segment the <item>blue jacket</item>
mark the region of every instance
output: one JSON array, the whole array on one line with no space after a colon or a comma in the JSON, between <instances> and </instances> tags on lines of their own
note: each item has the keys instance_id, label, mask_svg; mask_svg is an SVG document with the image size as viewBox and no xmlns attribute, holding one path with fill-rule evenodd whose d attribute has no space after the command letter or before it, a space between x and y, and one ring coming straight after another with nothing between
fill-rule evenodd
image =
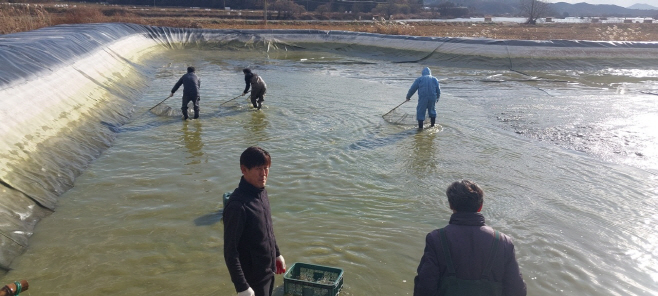
<instances>
[{"instance_id":1,"label":"blue jacket","mask_svg":"<svg viewBox=\"0 0 658 296\"><path fill-rule=\"evenodd\" d=\"M422 71L422 76L417 78L412 85L409 90L405 99L409 100L413 95L418 90L419 102L427 102L431 100L439 100L441 92L438 79L431 75L431 70L426 66Z\"/></svg>"}]
</instances>

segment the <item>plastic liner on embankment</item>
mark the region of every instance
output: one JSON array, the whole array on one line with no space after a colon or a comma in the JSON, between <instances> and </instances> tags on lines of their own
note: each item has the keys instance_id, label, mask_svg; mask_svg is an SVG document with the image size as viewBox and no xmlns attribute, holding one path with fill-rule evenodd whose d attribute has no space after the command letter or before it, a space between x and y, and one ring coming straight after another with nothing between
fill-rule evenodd
<instances>
[{"instance_id":1,"label":"plastic liner on embankment","mask_svg":"<svg viewBox=\"0 0 658 296\"><path fill-rule=\"evenodd\" d=\"M116 23L111 24L67 25L41 29L29 32L0 36L0 140L0 230L0 268L8 270L13 259L24 251L35 224L55 209L58 196L71 188L76 177L105 149L111 146L117 127L129 121L133 111L133 102L140 97L156 67L152 59L170 48L194 47L211 50L225 49L267 51L300 49L337 52L374 62L415 63L430 65L512 70L572 69L577 70L614 67L629 68L649 68L658 65L658 43L559 41L524 41L396 36L338 31L296 30L211 30L156 27Z\"/></svg>"}]
</instances>

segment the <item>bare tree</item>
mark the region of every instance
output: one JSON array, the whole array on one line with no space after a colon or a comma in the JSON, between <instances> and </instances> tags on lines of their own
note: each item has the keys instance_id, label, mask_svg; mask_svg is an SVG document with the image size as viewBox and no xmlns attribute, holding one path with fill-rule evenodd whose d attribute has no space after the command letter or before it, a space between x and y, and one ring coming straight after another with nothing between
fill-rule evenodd
<instances>
[{"instance_id":1,"label":"bare tree","mask_svg":"<svg viewBox=\"0 0 658 296\"><path fill-rule=\"evenodd\" d=\"M304 7L298 4L297 4L290 0L278 0L269 6L271 10L277 11L277 19L292 19L306 11Z\"/></svg>"},{"instance_id":2,"label":"bare tree","mask_svg":"<svg viewBox=\"0 0 658 296\"><path fill-rule=\"evenodd\" d=\"M520 9L523 16L527 17L525 24L535 24L539 18L544 17L548 14L550 10L550 6L548 2L540 0L520 0Z\"/></svg>"}]
</instances>

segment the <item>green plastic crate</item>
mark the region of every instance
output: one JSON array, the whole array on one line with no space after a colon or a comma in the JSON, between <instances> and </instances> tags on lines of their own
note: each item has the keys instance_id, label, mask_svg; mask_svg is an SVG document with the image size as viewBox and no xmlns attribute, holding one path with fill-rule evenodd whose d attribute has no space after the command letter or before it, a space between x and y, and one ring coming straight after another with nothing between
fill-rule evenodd
<instances>
[{"instance_id":1,"label":"green plastic crate","mask_svg":"<svg viewBox=\"0 0 658 296\"><path fill-rule=\"evenodd\" d=\"M284 295L307 296L334 296L338 294L343 284L343 270L339 268L296 262L289 269L284 275Z\"/></svg>"},{"instance_id":2,"label":"green plastic crate","mask_svg":"<svg viewBox=\"0 0 658 296\"><path fill-rule=\"evenodd\" d=\"M230 191L223 194L223 208L225 208L230 196L233 193Z\"/></svg>"}]
</instances>

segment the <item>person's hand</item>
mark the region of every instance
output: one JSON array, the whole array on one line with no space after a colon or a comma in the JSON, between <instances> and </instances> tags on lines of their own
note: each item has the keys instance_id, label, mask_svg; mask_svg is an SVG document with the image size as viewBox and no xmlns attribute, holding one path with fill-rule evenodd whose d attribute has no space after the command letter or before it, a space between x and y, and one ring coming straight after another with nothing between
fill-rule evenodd
<instances>
[{"instance_id":1,"label":"person's hand","mask_svg":"<svg viewBox=\"0 0 658 296\"><path fill-rule=\"evenodd\" d=\"M246 92L244 92L240 95L242 96L246 95Z\"/></svg>"},{"instance_id":2,"label":"person's hand","mask_svg":"<svg viewBox=\"0 0 658 296\"><path fill-rule=\"evenodd\" d=\"M282 255L279 255L276 259L276 274L282 274L286 272L286 266L285 261Z\"/></svg>"},{"instance_id":3,"label":"person's hand","mask_svg":"<svg viewBox=\"0 0 658 296\"><path fill-rule=\"evenodd\" d=\"M168 98L173 96L174 94L175 93L170 93L170 96L169 94Z\"/></svg>"},{"instance_id":4,"label":"person's hand","mask_svg":"<svg viewBox=\"0 0 658 296\"><path fill-rule=\"evenodd\" d=\"M251 287L250 286L247 290L240 292L236 295L240 296L255 296L255 293Z\"/></svg>"},{"instance_id":5,"label":"person's hand","mask_svg":"<svg viewBox=\"0 0 658 296\"><path fill-rule=\"evenodd\" d=\"M409 99L406 99L406 101L410 101L410 97Z\"/></svg>"}]
</instances>

